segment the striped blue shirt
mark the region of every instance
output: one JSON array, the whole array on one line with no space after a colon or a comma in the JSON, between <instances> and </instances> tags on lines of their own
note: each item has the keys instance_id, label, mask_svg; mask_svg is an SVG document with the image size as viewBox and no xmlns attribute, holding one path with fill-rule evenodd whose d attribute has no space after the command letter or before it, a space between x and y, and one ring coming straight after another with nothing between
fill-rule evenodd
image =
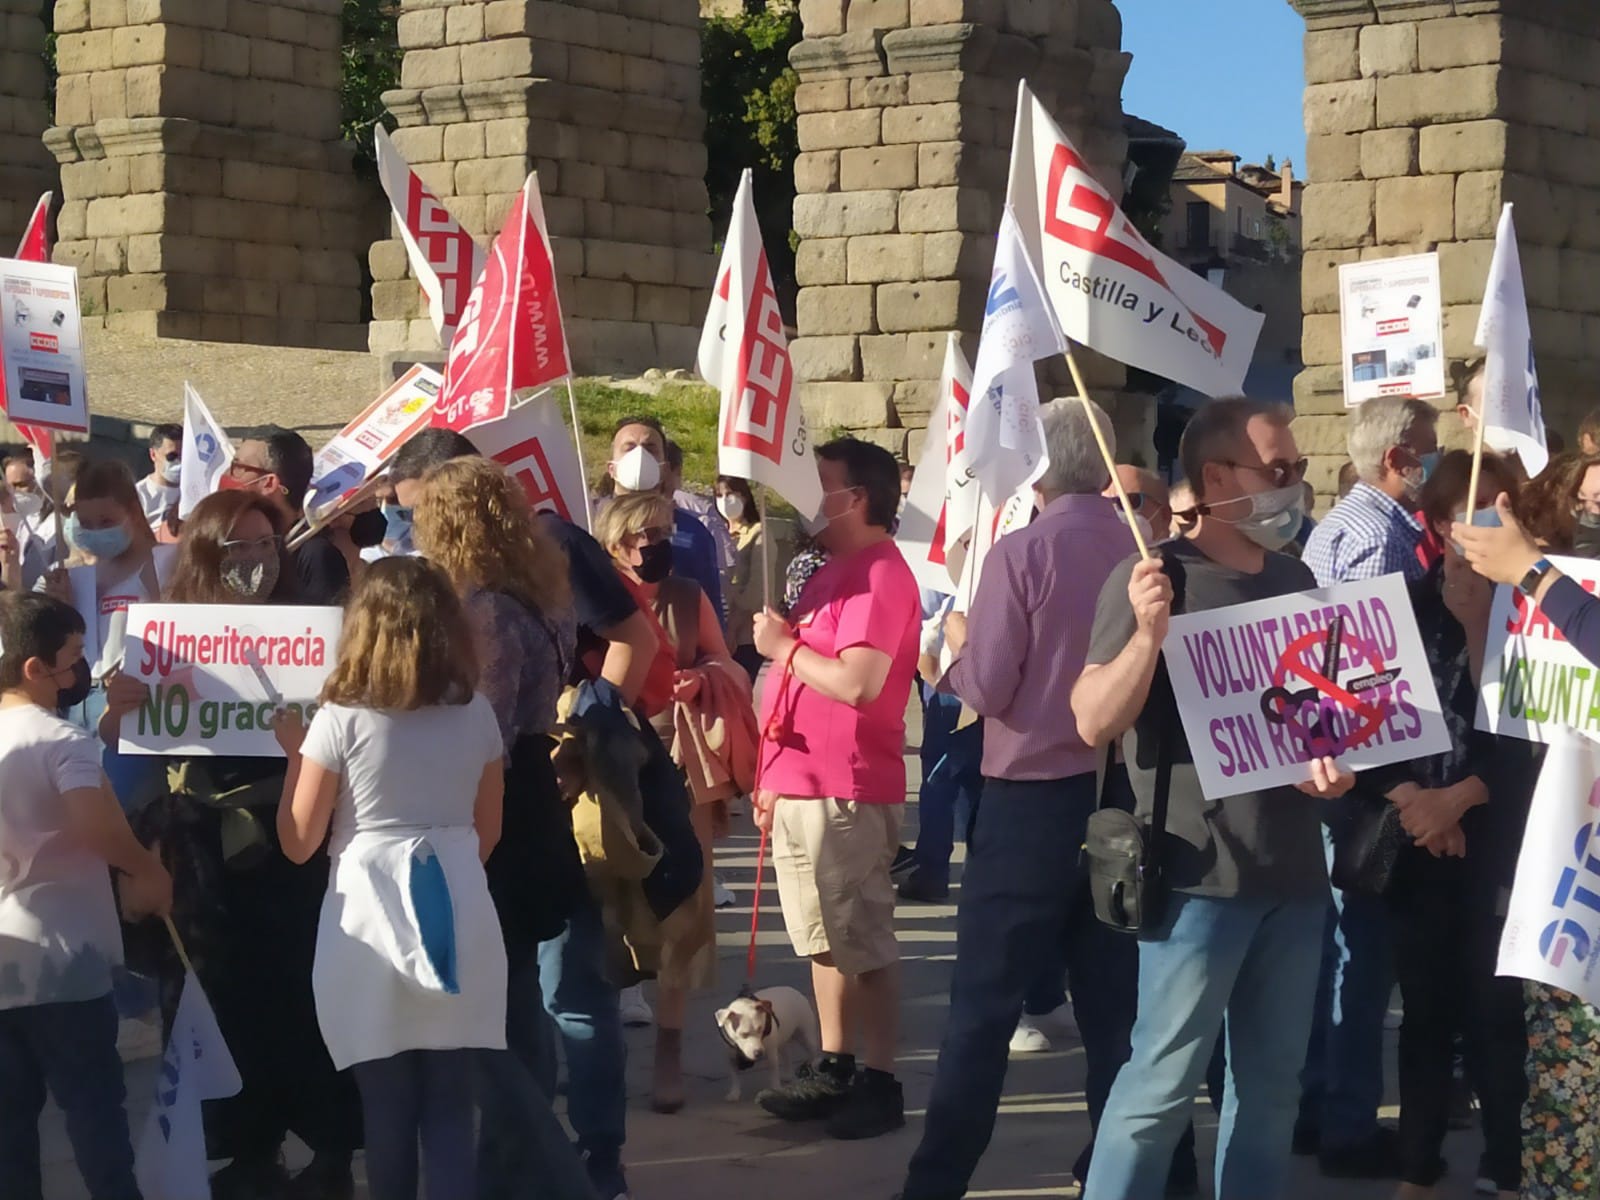
<instances>
[{"instance_id":1,"label":"striped blue shirt","mask_svg":"<svg viewBox=\"0 0 1600 1200\"><path fill-rule=\"evenodd\" d=\"M1307 541L1302 558L1314 573L1319 585L1324 587L1400 572L1408 582L1420 579L1426 573L1417 552L1423 537L1422 525L1404 505L1366 482L1360 482L1321 519Z\"/></svg>"}]
</instances>

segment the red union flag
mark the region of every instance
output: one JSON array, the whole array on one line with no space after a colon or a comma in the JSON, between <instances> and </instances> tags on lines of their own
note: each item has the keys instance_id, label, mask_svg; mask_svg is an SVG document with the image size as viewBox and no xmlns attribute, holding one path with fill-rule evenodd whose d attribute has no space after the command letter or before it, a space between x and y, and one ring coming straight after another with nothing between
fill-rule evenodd
<instances>
[{"instance_id":1,"label":"red union flag","mask_svg":"<svg viewBox=\"0 0 1600 1200\"><path fill-rule=\"evenodd\" d=\"M955 595L966 551L963 543L976 525L980 489L966 454L966 424L973 375L954 333L949 335L938 397L930 417L921 452L896 535L896 542L922 588Z\"/></svg>"},{"instance_id":2,"label":"red union flag","mask_svg":"<svg viewBox=\"0 0 1600 1200\"><path fill-rule=\"evenodd\" d=\"M48 219L54 193L46 192L38 201L23 235L15 257L21 261L48 262L51 254ZM19 423L18 434L36 451L35 460L49 461L53 456L53 432L49 428ZM0 412L7 409L5 371L0 365Z\"/></svg>"},{"instance_id":3,"label":"red union flag","mask_svg":"<svg viewBox=\"0 0 1600 1200\"><path fill-rule=\"evenodd\" d=\"M450 345L473 286L485 263L484 253L403 159L381 124L375 131L376 158L380 179L399 224L413 271L428 299L430 317L445 347Z\"/></svg>"},{"instance_id":4,"label":"red union flag","mask_svg":"<svg viewBox=\"0 0 1600 1200\"><path fill-rule=\"evenodd\" d=\"M718 471L771 487L793 504L803 517L813 517L821 506L822 495L803 410L795 391L793 371L781 314L755 214L750 173L747 169L741 179L696 362L702 376L721 392Z\"/></svg>"},{"instance_id":5,"label":"red union flag","mask_svg":"<svg viewBox=\"0 0 1600 1200\"><path fill-rule=\"evenodd\" d=\"M530 175L494 244L450 346L444 382L433 417L433 424L462 431L505 416L519 391L539 388L568 376L570 369L555 280L553 261L536 174Z\"/></svg>"},{"instance_id":6,"label":"red union flag","mask_svg":"<svg viewBox=\"0 0 1600 1200\"><path fill-rule=\"evenodd\" d=\"M536 511L549 511L584 527L587 523L581 470L575 441L561 420L557 403L547 398L537 398L515 409L505 417L473 429L471 438L480 451L502 465L523 487Z\"/></svg>"},{"instance_id":7,"label":"red union flag","mask_svg":"<svg viewBox=\"0 0 1600 1200\"><path fill-rule=\"evenodd\" d=\"M1211 396L1241 392L1264 318L1150 246L1092 174L1083 158L1023 82L1020 88L1007 200L1015 209L1027 250L1041 270L1045 289L1064 335L1114 359L1152 372Z\"/></svg>"}]
</instances>

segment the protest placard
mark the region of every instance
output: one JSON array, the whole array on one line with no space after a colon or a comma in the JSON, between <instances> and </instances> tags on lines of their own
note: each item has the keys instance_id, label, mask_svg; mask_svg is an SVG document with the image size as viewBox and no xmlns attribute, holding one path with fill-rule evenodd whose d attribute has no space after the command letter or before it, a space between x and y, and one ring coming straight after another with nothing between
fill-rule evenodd
<instances>
[{"instance_id":1,"label":"protest placard","mask_svg":"<svg viewBox=\"0 0 1600 1200\"><path fill-rule=\"evenodd\" d=\"M164 755L278 757L282 754L270 726L279 701L309 722L320 690L334 664L343 611L334 607L241 605L137 604L128 607L123 670L150 685L149 699L123 719L119 749L123 753Z\"/></svg>"},{"instance_id":2,"label":"protest placard","mask_svg":"<svg viewBox=\"0 0 1600 1200\"><path fill-rule=\"evenodd\" d=\"M311 485L304 508L315 520L323 510L362 483L389 460L412 435L429 425L443 379L439 372L420 364L413 366L323 446L314 459Z\"/></svg>"},{"instance_id":3,"label":"protest placard","mask_svg":"<svg viewBox=\"0 0 1600 1200\"><path fill-rule=\"evenodd\" d=\"M1550 743L1530 807L1498 957L1497 974L1545 983L1571 993L1588 1004L1600 1003L1600 981L1594 977L1600 962L1600 811L1600 744L1560 727L1550 730Z\"/></svg>"},{"instance_id":4,"label":"protest placard","mask_svg":"<svg viewBox=\"0 0 1600 1200\"><path fill-rule=\"evenodd\" d=\"M5 374L5 391L8 416L13 422L83 432L89 428L77 271L73 267L15 259L0 259L0 358Z\"/></svg>"},{"instance_id":5,"label":"protest placard","mask_svg":"<svg viewBox=\"0 0 1600 1200\"><path fill-rule=\"evenodd\" d=\"M1341 329L1345 405L1349 408L1383 395L1435 397L1444 395L1445 385L1439 260L1437 253L1344 264L1339 270Z\"/></svg>"},{"instance_id":6,"label":"protest placard","mask_svg":"<svg viewBox=\"0 0 1600 1200\"><path fill-rule=\"evenodd\" d=\"M1353 771L1444 752L1451 744L1403 579L1396 575L1174 617L1163 651L1202 791L1209 800L1309 780L1311 757L1331 756Z\"/></svg>"},{"instance_id":7,"label":"protest placard","mask_svg":"<svg viewBox=\"0 0 1600 1200\"><path fill-rule=\"evenodd\" d=\"M1476 721L1478 729L1547 744L1556 728L1569 727L1586 736L1600 740L1600 671L1572 647L1537 605L1513 587L1496 587L1491 607ZM1600 590L1600 563L1585 559L1558 557L1550 559L1558 568L1592 594Z\"/></svg>"}]
</instances>

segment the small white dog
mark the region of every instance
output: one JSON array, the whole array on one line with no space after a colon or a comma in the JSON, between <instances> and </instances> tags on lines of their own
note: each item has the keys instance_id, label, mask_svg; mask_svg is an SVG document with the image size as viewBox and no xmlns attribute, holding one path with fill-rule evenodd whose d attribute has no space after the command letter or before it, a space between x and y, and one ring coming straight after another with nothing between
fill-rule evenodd
<instances>
[{"instance_id":1,"label":"small white dog","mask_svg":"<svg viewBox=\"0 0 1600 1200\"><path fill-rule=\"evenodd\" d=\"M730 1049L730 1088L726 1098L728 1102L737 1102L741 1096L740 1072L763 1060L770 1062L772 1088L780 1087L783 1081L783 1050L793 1040L802 1054L800 1061L808 1061L820 1051L820 1035L818 1021L807 999L793 987L776 987L761 990L753 995L742 994L728 1006L717 1011L715 1017L719 1031Z\"/></svg>"}]
</instances>

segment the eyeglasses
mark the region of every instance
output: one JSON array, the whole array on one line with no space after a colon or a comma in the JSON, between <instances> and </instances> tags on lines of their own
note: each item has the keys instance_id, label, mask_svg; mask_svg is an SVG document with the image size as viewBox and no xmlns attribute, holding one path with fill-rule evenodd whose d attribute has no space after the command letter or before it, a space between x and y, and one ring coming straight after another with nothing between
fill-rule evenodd
<instances>
[{"instance_id":1,"label":"eyeglasses","mask_svg":"<svg viewBox=\"0 0 1600 1200\"><path fill-rule=\"evenodd\" d=\"M273 473L270 469L259 467L235 460L230 466L229 471L230 477L238 481L249 482L265 477ZM246 471L250 474L240 474Z\"/></svg>"},{"instance_id":2,"label":"eyeglasses","mask_svg":"<svg viewBox=\"0 0 1600 1200\"><path fill-rule=\"evenodd\" d=\"M278 535L270 535L259 539L225 541L221 543L225 556L234 558L245 557L267 558L279 553L283 545L283 538Z\"/></svg>"},{"instance_id":3,"label":"eyeglasses","mask_svg":"<svg viewBox=\"0 0 1600 1200\"><path fill-rule=\"evenodd\" d=\"M673 527L651 527L639 531L631 536L646 544L657 544L664 541L670 540L674 532Z\"/></svg>"},{"instance_id":4,"label":"eyeglasses","mask_svg":"<svg viewBox=\"0 0 1600 1200\"><path fill-rule=\"evenodd\" d=\"M1303 481L1308 467L1308 459L1302 458L1295 461L1279 460L1266 464L1257 464L1243 463L1232 460L1224 460L1225 465L1237 469L1248 470L1268 477L1276 488L1288 487Z\"/></svg>"},{"instance_id":5,"label":"eyeglasses","mask_svg":"<svg viewBox=\"0 0 1600 1200\"><path fill-rule=\"evenodd\" d=\"M1158 512L1169 510L1169 505L1156 499L1155 497L1139 491L1127 492L1130 505L1135 512L1151 511Z\"/></svg>"}]
</instances>

